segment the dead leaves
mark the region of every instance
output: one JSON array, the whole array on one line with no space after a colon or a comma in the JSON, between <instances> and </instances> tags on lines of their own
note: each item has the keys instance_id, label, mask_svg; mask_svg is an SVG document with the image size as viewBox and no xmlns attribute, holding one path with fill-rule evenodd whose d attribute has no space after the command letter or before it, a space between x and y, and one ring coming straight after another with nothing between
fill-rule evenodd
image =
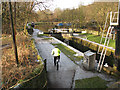
<instances>
[{"instance_id":1,"label":"dead leaves","mask_svg":"<svg viewBox=\"0 0 120 90\"><path fill-rule=\"evenodd\" d=\"M18 34L17 35L17 45L18 53L18 57L20 64L20 65L18 68L15 60L14 48L4 49L3 48L2 55L2 84L3 82L2 88L3 86L6 90L7 89L21 80L26 79L24 78L28 78L29 74L33 72L34 68L36 68L38 64L39 63L35 63L35 61L37 58L37 51L35 49L33 42L31 42L30 38L26 37L27 36L22 35L22 33Z\"/></svg>"}]
</instances>

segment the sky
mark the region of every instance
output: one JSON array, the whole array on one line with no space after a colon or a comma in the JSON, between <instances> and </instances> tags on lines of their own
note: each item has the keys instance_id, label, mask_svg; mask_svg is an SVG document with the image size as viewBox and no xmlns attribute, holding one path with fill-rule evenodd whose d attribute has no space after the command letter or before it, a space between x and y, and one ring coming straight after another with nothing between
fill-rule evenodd
<instances>
[{"instance_id":1,"label":"sky","mask_svg":"<svg viewBox=\"0 0 120 90\"><path fill-rule=\"evenodd\" d=\"M79 7L79 5L83 4L82 5L89 5L89 4L92 4L93 2L118 2L119 0L53 0L52 1L50 0L50 2L49 3L47 2L48 7L50 5L49 9L52 11L54 11L55 8L61 8L62 10L67 8L73 9L73 8L78 8ZM41 1L41 0L38 0L38 1ZM49 0L48 1L49 1ZM44 9L43 10L44 10Z\"/></svg>"},{"instance_id":2,"label":"sky","mask_svg":"<svg viewBox=\"0 0 120 90\"><path fill-rule=\"evenodd\" d=\"M52 2L53 6L51 6L51 8L52 12L55 8L59 8L64 9L68 8L72 9L73 8L77 8L80 4L87 5L93 2L95 0L55 0Z\"/></svg>"},{"instance_id":3,"label":"sky","mask_svg":"<svg viewBox=\"0 0 120 90\"><path fill-rule=\"evenodd\" d=\"M48 7L50 5L49 9L52 11L54 11L55 8L61 8L62 10L68 8L72 9L73 8L78 8L79 6L79 5L83 4L81 5L86 5L90 4L95 0L54 0L48 3L47 1L47 3ZM37 9L37 7L35 11L39 10ZM38 1L39 1L40 0L38 0Z\"/></svg>"}]
</instances>

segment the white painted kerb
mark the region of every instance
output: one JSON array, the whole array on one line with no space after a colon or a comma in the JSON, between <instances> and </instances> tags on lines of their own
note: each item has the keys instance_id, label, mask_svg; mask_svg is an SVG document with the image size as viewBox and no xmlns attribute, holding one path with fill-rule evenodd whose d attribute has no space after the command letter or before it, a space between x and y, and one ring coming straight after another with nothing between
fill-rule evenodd
<instances>
[{"instance_id":1,"label":"white painted kerb","mask_svg":"<svg viewBox=\"0 0 120 90\"><path fill-rule=\"evenodd\" d=\"M84 56L84 54L78 50L70 46L63 42L59 40L54 37L52 37L53 39L62 44L69 48L75 52L80 56Z\"/></svg>"}]
</instances>

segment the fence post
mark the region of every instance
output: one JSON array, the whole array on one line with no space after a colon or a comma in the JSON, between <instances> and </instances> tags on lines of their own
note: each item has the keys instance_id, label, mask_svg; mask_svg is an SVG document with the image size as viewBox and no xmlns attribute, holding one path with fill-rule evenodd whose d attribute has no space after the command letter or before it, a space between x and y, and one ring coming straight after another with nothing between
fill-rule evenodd
<instances>
[{"instance_id":1,"label":"fence post","mask_svg":"<svg viewBox=\"0 0 120 90\"><path fill-rule=\"evenodd\" d=\"M44 67L46 72L47 72L47 68L46 59L44 61Z\"/></svg>"},{"instance_id":2,"label":"fence post","mask_svg":"<svg viewBox=\"0 0 120 90\"><path fill-rule=\"evenodd\" d=\"M12 9L11 0L9 0L9 6L10 10L9 8L11 20L11 26L13 33L13 41L15 54L17 65L18 66L19 65L18 56L17 50L16 37L15 32L16 32L14 28L13 17Z\"/></svg>"}]
</instances>

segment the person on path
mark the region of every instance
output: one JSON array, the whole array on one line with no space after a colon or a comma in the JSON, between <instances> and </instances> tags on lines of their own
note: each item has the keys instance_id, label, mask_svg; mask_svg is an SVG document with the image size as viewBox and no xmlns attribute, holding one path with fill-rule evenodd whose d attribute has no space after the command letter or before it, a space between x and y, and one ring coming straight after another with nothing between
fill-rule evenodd
<instances>
[{"instance_id":1,"label":"person on path","mask_svg":"<svg viewBox=\"0 0 120 90\"><path fill-rule=\"evenodd\" d=\"M31 24L31 27L33 27L33 29L35 25L33 21Z\"/></svg>"},{"instance_id":2,"label":"person on path","mask_svg":"<svg viewBox=\"0 0 120 90\"><path fill-rule=\"evenodd\" d=\"M60 55L61 51L59 50L57 46L54 46L56 47L52 50L52 54L54 57L54 64L56 67L56 63L57 57L60 62Z\"/></svg>"}]
</instances>

